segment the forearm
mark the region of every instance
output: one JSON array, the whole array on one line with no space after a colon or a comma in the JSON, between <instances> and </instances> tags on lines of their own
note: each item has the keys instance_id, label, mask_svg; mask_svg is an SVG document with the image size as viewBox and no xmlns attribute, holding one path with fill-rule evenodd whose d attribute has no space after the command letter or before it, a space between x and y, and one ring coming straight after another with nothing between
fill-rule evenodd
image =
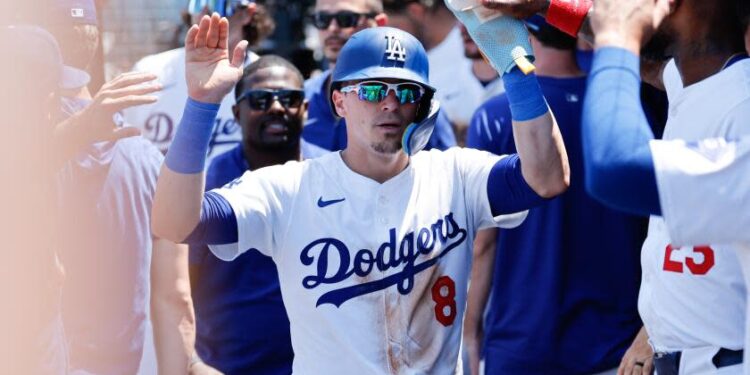
<instances>
[{"instance_id":1,"label":"forearm","mask_svg":"<svg viewBox=\"0 0 750 375\"><path fill-rule=\"evenodd\" d=\"M159 374L182 374L186 373L194 351L195 335L195 320L191 296L188 272L188 249L186 245L177 245L166 240L154 239L151 273L151 312Z\"/></svg>"},{"instance_id":2,"label":"forearm","mask_svg":"<svg viewBox=\"0 0 750 375\"><path fill-rule=\"evenodd\" d=\"M467 308L463 328L463 340L468 356L471 375L478 375L482 354L482 349L484 338L484 313L491 288L494 265L495 247L495 241L498 229L486 229L478 232L474 241L473 257L470 284L467 294Z\"/></svg>"},{"instance_id":3,"label":"forearm","mask_svg":"<svg viewBox=\"0 0 750 375\"><path fill-rule=\"evenodd\" d=\"M157 185L152 215L153 232L158 236L177 242L182 242L191 232L199 222L205 181L205 161L211 134L219 105L202 103L188 99L182 119L172 144L165 160Z\"/></svg>"},{"instance_id":4,"label":"forearm","mask_svg":"<svg viewBox=\"0 0 750 375\"><path fill-rule=\"evenodd\" d=\"M531 188L539 195L546 198L555 196L566 190L569 184L569 169L566 151L556 120L550 111L543 96L535 75L524 75L517 68L503 76L513 120L513 128L514 140L521 160L523 176Z\"/></svg>"},{"instance_id":5,"label":"forearm","mask_svg":"<svg viewBox=\"0 0 750 375\"><path fill-rule=\"evenodd\" d=\"M470 285L467 294L467 308L464 321L464 337L472 338L476 339L482 336L484 310L485 310L491 288L494 265L496 237L499 229L492 228L479 231L474 241L473 259L471 272Z\"/></svg>"},{"instance_id":6,"label":"forearm","mask_svg":"<svg viewBox=\"0 0 750 375\"><path fill-rule=\"evenodd\" d=\"M660 209L652 157L649 142L653 136L640 103L639 61L637 56L623 49L610 47L597 49L589 81L588 92L585 99L582 123L584 162L586 177L586 188L593 197L613 207L636 214L660 214Z\"/></svg>"}]
</instances>

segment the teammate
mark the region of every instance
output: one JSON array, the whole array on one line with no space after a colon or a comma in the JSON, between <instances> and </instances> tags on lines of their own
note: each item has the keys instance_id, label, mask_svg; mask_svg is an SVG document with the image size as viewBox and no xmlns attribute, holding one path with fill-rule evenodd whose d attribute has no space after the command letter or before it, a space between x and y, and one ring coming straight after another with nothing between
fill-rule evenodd
<instances>
[{"instance_id":1,"label":"teammate","mask_svg":"<svg viewBox=\"0 0 750 375\"><path fill-rule=\"evenodd\" d=\"M598 2L591 22L595 33L597 49L585 108L584 141L586 156L587 187L593 195L616 207L639 213L662 214L662 207L673 208L671 197L663 194L660 202L648 141L652 136L645 126L642 112L636 107L639 98L632 88L639 82L638 55L674 56L676 64L670 63L665 72L664 81L670 101L670 115L663 138L695 141L710 137L736 138L750 133L750 95L747 88L750 84L750 62L744 52L743 33L738 11L741 1L658 3L648 1L624 2L603 0ZM737 257L738 246L711 242L697 246L686 246L670 236L667 227L691 221L701 222L702 210L694 204L691 219L674 223L666 209L664 218L651 216L648 236L643 248L643 279L639 304L641 315L656 353L655 364L659 374L682 373L703 373L721 368L722 373L741 373L747 296ZM672 188L667 191L677 197L683 196ZM681 190L691 190L693 186L679 185ZM620 18L620 14L632 14L627 18ZM662 152L656 145L654 155ZM637 130L624 130L635 125ZM655 20L659 29L652 28ZM629 188L638 194L627 193Z\"/></svg>"},{"instance_id":2,"label":"teammate","mask_svg":"<svg viewBox=\"0 0 750 375\"><path fill-rule=\"evenodd\" d=\"M607 208L587 196L584 187L580 122L587 77L577 65L575 57L576 40L548 25L539 15L527 20L534 50L536 71L545 97L559 124L571 165L571 188L560 196L531 211L523 224L512 230L487 229L479 232L475 241L471 284L464 327L464 345L469 348L472 373L477 375L480 356L485 358L485 374L615 374L619 363L642 324L638 315L637 304L640 271L638 250L645 234L641 221ZM469 129L468 146L499 154L515 153L507 96L499 95L480 106ZM645 353L638 360L647 360L651 353ZM486 305L491 290L491 304ZM601 251L606 242L608 251Z\"/></svg>"},{"instance_id":3,"label":"teammate","mask_svg":"<svg viewBox=\"0 0 750 375\"><path fill-rule=\"evenodd\" d=\"M387 17L383 12L383 5L381 0L316 0L313 25L319 30L319 37L323 45L323 52L326 59L329 63L329 69L305 82L306 97L309 103L309 116L303 131L303 137L305 141L331 151L337 151L345 148L347 144L347 130L345 119L338 117L332 112L330 98L328 94L331 81L331 73L335 68L340 50L346 41L356 32L366 28L387 25ZM428 148L446 149L456 145L455 137L447 117L441 113L429 143Z\"/></svg>"},{"instance_id":4,"label":"teammate","mask_svg":"<svg viewBox=\"0 0 750 375\"><path fill-rule=\"evenodd\" d=\"M79 141L69 145L70 156L66 158L58 176L57 193L60 199L62 231L58 244L66 275L63 297L63 317L70 354L70 369L74 372L117 374L134 374L140 369L145 373L164 372L184 373L192 354L194 338L193 312L190 297L187 265L188 247L151 236L149 216L156 180L163 157L155 147L141 137L115 138L134 133L126 128L117 130L112 115L121 108L155 100L150 94L160 88L150 82L156 77L142 73L123 74L105 84L92 99L85 87L65 93L63 111L70 119L66 126L78 127ZM84 56L70 56L80 69L89 65L99 39L87 37L99 34L94 1L61 0L54 3L58 13L54 23L62 48L88 54ZM148 315L153 323L158 365L147 362L141 367L144 347L151 348ZM115 136L97 138L107 142L92 142L96 135L109 133Z\"/></svg>"},{"instance_id":5,"label":"teammate","mask_svg":"<svg viewBox=\"0 0 750 375\"><path fill-rule=\"evenodd\" d=\"M273 260L252 248L230 263L214 257L206 246L193 246L191 250L191 283L198 327L196 349L203 361L227 374L251 373L276 374L291 374L293 354L289 329L289 322L281 297L278 274ZM234 89L238 99L233 111L243 134L243 142L230 151L216 157L207 170L206 191L218 188L241 176L244 172L299 159L301 155L311 157L309 150L302 148L300 137L307 107L302 88L304 79L299 71L289 62L278 56L266 55L245 68L243 76Z\"/></svg>"},{"instance_id":6,"label":"teammate","mask_svg":"<svg viewBox=\"0 0 750 375\"><path fill-rule=\"evenodd\" d=\"M434 115L428 105L433 89L426 84L428 78L425 51L414 37L400 30L385 27L365 29L354 35L341 50L332 78L331 96L336 113L347 118L349 143L345 150L302 162L291 162L254 171L218 190L203 194L203 166L209 133L207 129L216 112L218 102L240 77L243 44L235 49L230 64L226 40L226 20L214 14L187 32L187 77L191 95L182 124L164 164L153 214L155 231L172 239L210 243L212 252L223 259L233 259L250 247L272 257L278 268L282 295L290 318L295 373L455 373L457 364L462 316L471 255L471 239L479 228L494 225L509 227L521 223L525 209L563 191L567 185L567 160L558 130L540 92L534 75L526 76L515 68L503 76L508 92L514 93L512 104L519 155L500 157L474 150L422 151ZM502 64L513 63L509 55Z\"/></svg>"},{"instance_id":7,"label":"teammate","mask_svg":"<svg viewBox=\"0 0 750 375\"><path fill-rule=\"evenodd\" d=\"M134 108L124 111L125 121L142 130L145 136L165 154L172 140L181 116L180 109L187 97L187 88L185 84L184 47L172 50L145 57L136 63L132 70L156 75L163 88L158 95L158 101L153 104ZM265 7L250 0L211 0L207 1L191 0L187 7L195 22L201 15L215 11L230 19L229 43L232 48L240 41L244 39L250 42L253 47L273 32L274 24ZM241 140L241 131L234 120L231 108L235 99L230 95L225 98L216 121L209 151L209 160L215 156L233 148ZM255 53L247 53L246 65L257 59Z\"/></svg>"}]
</instances>

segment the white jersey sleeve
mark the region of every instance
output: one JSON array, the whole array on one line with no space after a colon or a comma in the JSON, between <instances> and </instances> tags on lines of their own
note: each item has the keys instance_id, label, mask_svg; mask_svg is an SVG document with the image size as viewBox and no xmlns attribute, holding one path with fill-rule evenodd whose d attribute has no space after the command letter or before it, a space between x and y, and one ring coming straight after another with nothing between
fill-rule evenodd
<instances>
[{"instance_id":1,"label":"white jersey sleeve","mask_svg":"<svg viewBox=\"0 0 750 375\"><path fill-rule=\"evenodd\" d=\"M219 259L231 261L249 249L255 249L265 255L273 257L275 249L280 248L279 244L288 226L290 213L284 207L291 207L287 203L293 200L298 189L303 163L291 161L285 164L268 167L246 172L239 178L222 187L213 191L219 194L229 202L235 214L238 227L238 242L233 244L208 246Z\"/></svg>"},{"instance_id":2,"label":"white jersey sleeve","mask_svg":"<svg viewBox=\"0 0 750 375\"><path fill-rule=\"evenodd\" d=\"M669 141L652 141L651 144L662 211L671 237L676 245L696 245L716 243L750 242L750 217L747 213L750 205L750 137L746 137L738 142L727 142L722 139L710 139L699 142Z\"/></svg>"},{"instance_id":3,"label":"white jersey sleeve","mask_svg":"<svg viewBox=\"0 0 750 375\"><path fill-rule=\"evenodd\" d=\"M495 226L508 229L516 227L521 224L527 215L528 211L504 215L500 215L496 217L492 217L487 188L490 171L497 162L507 156L497 156L487 152L467 148L456 154L456 161L460 172L464 180L464 185L467 209L471 211L469 216L475 218L475 224L477 228L482 229Z\"/></svg>"}]
</instances>

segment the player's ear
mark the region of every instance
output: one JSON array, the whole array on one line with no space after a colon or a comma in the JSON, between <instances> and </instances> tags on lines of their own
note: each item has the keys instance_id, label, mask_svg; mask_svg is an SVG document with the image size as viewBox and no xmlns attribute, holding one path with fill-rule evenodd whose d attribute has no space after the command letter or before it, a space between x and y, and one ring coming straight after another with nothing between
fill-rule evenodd
<instances>
[{"instance_id":1,"label":"player's ear","mask_svg":"<svg viewBox=\"0 0 750 375\"><path fill-rule=\"evenodd\" d=\"M374 19L378 27L386 26L388 23L388 16L384 13L380 13L374 17Z\"/></svg>"},{"instance_id":2,"label":"player's ear","mask_svg":"<svg viewBox=\"0 0 750 375\"><path fill-rule=\"evenodd\" d=\"M257 10L255 2L248 4L246 7L242 8L240 13L241 15L241 19L240 23L244 26L249 24L253 21L253 16L256 12Z\"/></svg>"},{"instance_id":3,"label":"player's ear","mask_svg":"<svg viewBox=\"0 0 750 375\"><path fill-rule=\"evenodd\" d=\"M339 117L345 117L346 113L346 111L344 105L344 94L342 93L338 90L334 90L332 96L332 101L334 105L335 110Z\"/></svg>"}]
</instances>

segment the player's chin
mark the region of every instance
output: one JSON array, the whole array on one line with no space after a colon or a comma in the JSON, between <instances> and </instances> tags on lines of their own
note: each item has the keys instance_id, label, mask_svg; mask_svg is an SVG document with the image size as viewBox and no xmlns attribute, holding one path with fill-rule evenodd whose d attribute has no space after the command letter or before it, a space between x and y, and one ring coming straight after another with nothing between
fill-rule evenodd
<instances>
[{"instance_id":1,"label":"player's chin","mask_svg":"<svg viewBox=\"0 0 750 375\"><path fill-rule=\"evenodd\" d=\"M383 154L394 154L399 152L402 150L402 146L400 138L398 139L388 139L381 141L377 142L373 142L371 145L372 149L377 152Z\"/></svg>"}]
</instances>

